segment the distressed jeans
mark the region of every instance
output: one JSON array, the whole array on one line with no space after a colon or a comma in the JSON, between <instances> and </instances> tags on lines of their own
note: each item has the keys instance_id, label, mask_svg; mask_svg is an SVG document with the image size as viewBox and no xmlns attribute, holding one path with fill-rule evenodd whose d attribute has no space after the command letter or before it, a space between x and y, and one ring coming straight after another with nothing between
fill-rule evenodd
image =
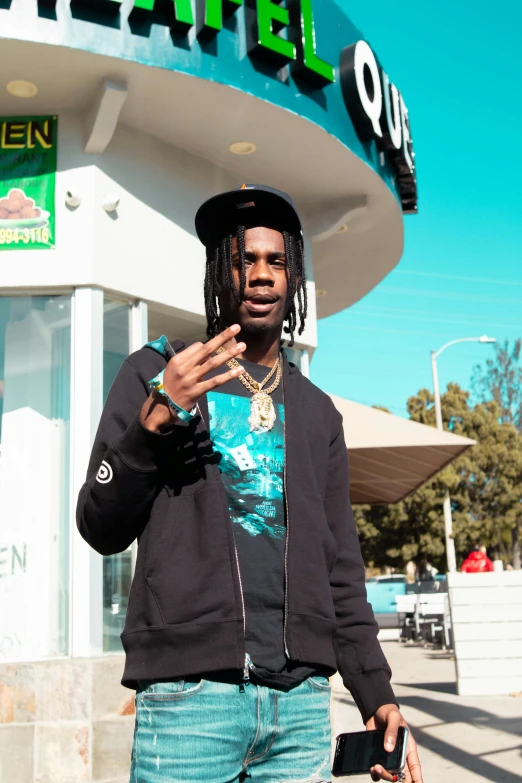
<instances>
[{"instance_id":1,"label":"distressed jeans","mask_svg":"<svg viewBox=\"0 0 522 783\"><path fill-rule=\"evenodd\" d=\"M325 677L310 678L287 693L250 683L242 685L205 680L141 683L136 698L136 724L134 737L130 783L326 783L331 781L330 768L331 729L330 724L330 685Z\"/></svg>"}]
</instances>

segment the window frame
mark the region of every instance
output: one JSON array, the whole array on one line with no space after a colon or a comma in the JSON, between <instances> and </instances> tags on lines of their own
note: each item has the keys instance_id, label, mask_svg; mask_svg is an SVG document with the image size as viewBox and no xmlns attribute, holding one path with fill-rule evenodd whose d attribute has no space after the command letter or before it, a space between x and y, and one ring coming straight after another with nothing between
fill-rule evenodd
<instances>
[{"instance_id":1,"label":"window frame","mask_svg":"<svg viewBox=\"0 0 522 783\"><path fill-rule=\"evenodd\" d=\"M71 383L71 501L70 518L72 527L70 559L70 584L69 653L71 657L96 657L122 653L103 651L103 557L89 547L76 531L75 512L78 494L84 483L89 459L96 432L103 408L103 333L104 297L109 297L128 304L130 311L130 352L137 350L147 342L148 322L147 302L132 300L113 291L95 287L80 287L74 289L72 296ZM135 541L132 547L132 571L135 567L137 545Z\"/></svg>"}]
</instances>

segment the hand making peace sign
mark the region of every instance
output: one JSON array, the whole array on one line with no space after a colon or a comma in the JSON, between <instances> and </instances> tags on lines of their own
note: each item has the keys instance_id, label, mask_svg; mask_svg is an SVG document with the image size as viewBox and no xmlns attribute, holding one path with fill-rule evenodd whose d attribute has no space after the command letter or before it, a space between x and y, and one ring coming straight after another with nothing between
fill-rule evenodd
<instances>
[{"instance_id":1,"label":"hand making peace sign","mask_svg":"<svg viewBox=\"0 0 522 783\"><path fill-rule=\"evenodd\" d=\"M191 345L170 360L164 372L163 385L170 398L183 409L189 411L194 407L204 394L223 385L244 372L244 368L240 367L228 370L207 380L204 379L209 373L242 353L246 347L245 343L236 343L235 336L240 332L240 326L236 324L229 327L214 338L205 343L198 342ZM154 391L143 405L140 416L141 423L148 429L154 432L160 432L176 422L178 416L169 405L167 399ZM222 346L226 346L226 350L218 355L214 355L216 350Z\"/></svg>"}]
</instances>

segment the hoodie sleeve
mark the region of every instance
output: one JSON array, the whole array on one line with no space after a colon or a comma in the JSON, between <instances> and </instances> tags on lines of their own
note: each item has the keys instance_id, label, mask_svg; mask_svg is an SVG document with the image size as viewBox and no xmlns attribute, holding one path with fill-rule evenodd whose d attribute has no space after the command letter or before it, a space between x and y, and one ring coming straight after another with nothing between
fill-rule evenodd
<instances>
[{"instance_id":1,"label":"hoodie sleeve","mask_svg":"<svg viewBox=\"0 0 522 783\"><path fill-rule=\"evenodd\" d=\"M378 628L371 605L367 601L364 566L354 518L349 498L349 472L348 457L340 413L334 411L334 433L330 448L326 500L327 519L338 544L338 557L330 578L331 587L336 613L338 627L334 643L337 666L346 687L351 693L365 722L383 705L397 702L390 683L391 671L377 638Z\"/></svg>"},{"instance_id":2,"label":"hoodie sleeve","mask_svg":"<svg viewBox=\"0 0 522 783\"><path fill-rule=\"evenodd\" d=\"M83 538L101 555L109 555L123 551L135 540L145 525L158 489L158 477L162 454L172 443L173 429L164 434L155 434L143 427L139 419L140 410L150 393L147 382L130 356L123 364L109 393L102 415L91 454L86 481L79 493L76 516L78 529Z\"/></svg>"}]
</instances>

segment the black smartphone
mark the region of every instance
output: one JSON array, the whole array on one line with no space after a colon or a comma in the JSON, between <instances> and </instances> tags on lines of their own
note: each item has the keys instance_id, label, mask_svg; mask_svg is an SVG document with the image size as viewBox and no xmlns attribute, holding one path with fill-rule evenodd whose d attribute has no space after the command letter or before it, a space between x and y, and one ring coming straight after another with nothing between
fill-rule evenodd
<instances>
[{"instance_id":1,"label":"black smartphone","mask_svg":"<svg viewBox=\"0 0 522 783\"><path fill-rule=\"evenodd\" d=\"M335 776L345 776L363 774L368 774L371 767L379 764L387 771L393 774L398 774L402 772L406 763L406 754L408 738L408 729L400 726L396 746L393 752L389 753L384 748L385 731L380 730L345 733L338 736L334 758L332 773Z\"/></svg>"}]
</instances>

